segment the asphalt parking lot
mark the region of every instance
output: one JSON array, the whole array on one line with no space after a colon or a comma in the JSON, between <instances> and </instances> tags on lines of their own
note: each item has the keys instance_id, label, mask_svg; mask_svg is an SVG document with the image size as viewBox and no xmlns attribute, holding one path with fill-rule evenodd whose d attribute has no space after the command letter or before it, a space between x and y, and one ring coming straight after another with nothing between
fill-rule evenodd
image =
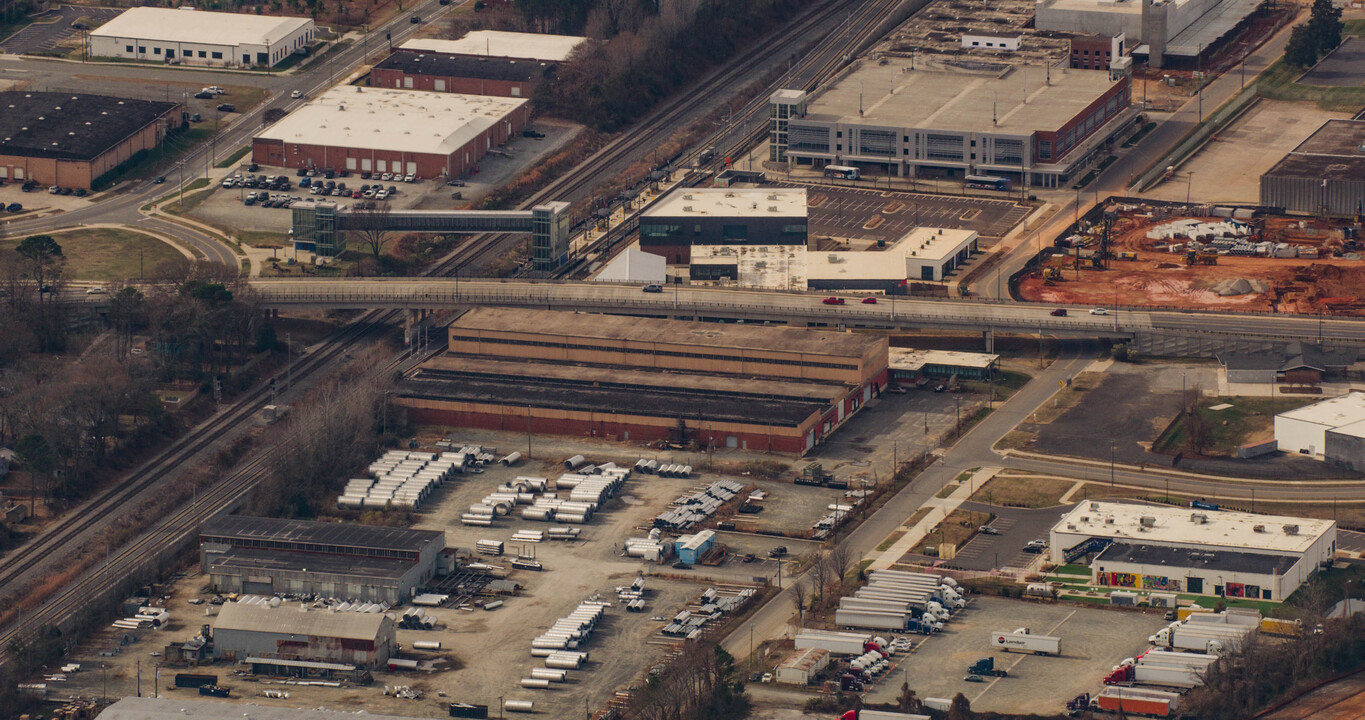
<instances>
[{"instance_id":1,"label":"asphalt parking lot","mask_svg":"<svg viewBox=\"0 0 1365 720\"><path fill-rule=\"evenodd\" d=\"M1339 529L1337 538L1338 548L1340 550L1359 553L1365 552L1365 533Z\"/></svg>"},{"instance_id":2,"label":"asphalt parking lot","mask_svg":"<svg viewBox=\"0 0 1365 720\"><path fill-rule=\"evenodd\" d=\"M1075 504L1051 508L1031 509L1003 507L977 502L965 502L960 509L994 514L996 518L990 525L1000 531L1000 535L977 534L957 551L955 558L948 563L952 566L970 570L987 571L996 568L1025 568L1040 556L1024 552L1023 547L1029 542L1036 539L1047 540L1051 528L1062 514L1068 512Z\"/></svg>"},{"instance_id":3,"label":"asphalt parking lot","mask_svg":"<svg viewBox=\"0 0 1365 720\"><path fill-rule=\"evenodd\" d=\"M1101 685L1102 676L1114 665L1146 648L1146 637L1165 624L1160 615L972 595L968 606L947 623L944 631L924 639L915 651L897 662L877 686L863 697L866 704L894 703L904 678L919 697L953 698L959 691L968 698L974 711L1054 715L1062 710L1066 701L1083 692L1095 692ZM1060 636L1062 655L1053 657L1000 652L989 647L989 633L1028 626L1033 634ZM1008 670L1008 678L989 678L984 684L963 681L968 665L983 657L994 657L997 668Z\"/></svg>"},{"instance_id":4,"label":"asphalt parking lot","mask_svg":"<svg viewBox=\"0 0 1365 720\"><path fill-rule=\"evenodd\" d=\"M808 190L810 231L812 235L898 239L914 228L921 226L972 229L984 237L1000 238L1026 216L1031 208L1010 201L972 197L959 197L833 186L776 183L788 187L804 187ZM882 218L880 225L869 230L863 227L874 217ZM889 213L883 211L898 203L899 208Z\"/></svg>"},{"instance_id":5,"label":"asphalt parking lot","mask_svg":"<svg viewBox=\"0 0 1365 720\"><path fill-rule=\"evenodd\" d=\"M1357 87L1365 85L1365 38L1347 38L1345 41L1309 71L1299 82L1306 85L1334 87Z\"/></svg>"},{"instance_id":6,"label":"asphalt parking lot","mask_svg":"<svg viewBox=\"0 0 1365 720\"><path fill-rule=\"evenodd\" d=\"M21 30L0 43L0 51L12 54L29 54L50 53L61 43L79 34L82 31L72 26L79 18L86 17L100 23L104 22L120 14L123 9L63 5L39 17L37 21Z\"/></svg>"},{"instance_id":7,"label":"asphalt parking lot","mask_svg":"<svg viewBox=\"0 0 1365 720\"><path fill-rule=\"evenodd\" d=\"M869 402L828 440L814 449L806 459L823 463L825 470L832 471L841 479L864 479L877 482L886 482L894 461L902 462L920 453L934 450L939 435L952 427L960 411L965 418L986 399L972 394L936 393L926 390L912 390L903 394L887 393Z\"/></svg>"}]
</instances>

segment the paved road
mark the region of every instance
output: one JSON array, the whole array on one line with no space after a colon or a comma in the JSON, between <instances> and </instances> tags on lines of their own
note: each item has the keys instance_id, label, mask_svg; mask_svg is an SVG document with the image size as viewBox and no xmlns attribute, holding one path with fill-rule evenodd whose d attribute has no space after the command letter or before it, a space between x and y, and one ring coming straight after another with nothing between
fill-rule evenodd
<instances>
[{"instance_id":1,"label":"paved road","mask_svg":"<svg viewBox=\"0 0 1365 720\"><path fill-rule=\"evenodd\" d=\"M1192 98L1163 121L1134 148L1122 155L1088 187L1066 200L1046 224L1035 232L1021 238L1000 266L1000 272L1007 278L1019 271L1038 250L1038 237L1046 245L1073 222L1078 212L1084 214L1094 207L1097 198L1102 200L1113 195L1130 194L1126 187L1136 176L1171 150L1199 124L1201 117L1206 118L1218 107L1242 90L1242 73L1239 67L1220 76L1203 89L1202 104L1198 96ZM1287 26L1247 57L1245 75L1250 81L1282 56L1292 28ZM997 284L993 272L977 280L971 287L973 294L990 299L1008 299L1008 289ZM1135 97L1141 92L1135 87Z\"/></svg>"},{"instance_id":2,"label":"paved road","mask_svg":"<svg viewBox=\"0 0 1365 720\"><path fill-rule=\"evenodd\" d=\"M1137 331L1265 339L1323 339L1329 342L1365 342L1365 323L1354 320L1327 320L1314 316L1137 310L1095 315L1075 307L1066 318L1051 315L1054 305L993 303L968 300L882 297L874 304L864 304L859 296L844 296L845 305L826 305L822 296L769 291L673 286L658 294L642 293L639 287L599 283L397 278L393 279L319 280L256 280L251 282L266 304L280 308L294 307L353 309L381 307L439 309L475 304L570 308L594 311L698 314L763 320L800 321L874 327L937 327L963 330L1037 332L1073 337L1123 336Z\"/></svg>"},{"instance_id":3,"label":"paved road","mask_svg":"<svg viewBox=\"0 0 1365 720\"><path fill-rule=\"evenodd\" d=\"M216 157L227 156L233 149L247 145L262 126L265 113L274 108L290 110L307 101L288 97L295 89L309 97L331 85L333 79L344 77L366 59L368 53L385 43L385 33L392 33L392 43L398 44L427 24L442 17L457 5L442 6L435 0L429 0L412 6L383 25L372 30L364 42L353 44L330 54L325 62L316 62L306 70L293 75L268 75L264 81L274 95L249 112L242 114L217 137L216 143L206 142L183 155L180 163L186 171L166 173L178 184L187 184L204 175L207 154L216 151ZM90 223L112 223L135 224L141 221L137 207L174 190L176 186L144 184L125 193L112 196L109 200L50 217L13 221L0 225L0 237L24 235ZM188 68L124 67L101 65L101 72L127 72L129 77L189 80L210 84L254 78L259 82L260 73L207 71ZM47 61L24 58L0 57L1 77L32 68L44 68ZM177 237L191 244L217 243L207 235L191 230L179 230ZM210 258L236 266L237 261L231 249L219 244L219 250L207 253ZM426 20L421 24L413 24L408 19L417 14Z\"/></svg>"},{"instance_id":4,"label":"paved road","mask_svg":"<svg viewBox=\"0 0 1365 720\"><path fill-rule=\"evenodd\" d=\"M1080 351L1072 350L1061 357L971 430L955 445L947 450L940 460L925 470L908 486L892 498L841 542L853 550L856 557L863 557L945 485L964 471L990 463L980 461L995 454L989 449L1001 437L1045 402L1055 390L1057 382L1080 371L1090 362ZM759 610L746 622L737 627L721 644L736 657L747 657L750 626L757 641L783 635L788 630L787 621L795 614L790 581L780 594ZM809 578L804 575L794 580L809 586Z\"/></svg>"}]
</instances>

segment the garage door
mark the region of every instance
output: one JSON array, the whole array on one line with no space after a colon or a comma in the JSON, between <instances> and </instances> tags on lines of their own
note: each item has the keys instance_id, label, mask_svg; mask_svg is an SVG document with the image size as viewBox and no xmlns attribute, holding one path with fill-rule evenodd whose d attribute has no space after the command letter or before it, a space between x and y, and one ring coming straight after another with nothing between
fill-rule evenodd
<instances>
[{"instance_id":1,"label":"garage door","mask_svg":"<svg viewBox=\"0 0 1365 720\"><path fill-rule=\"evenodd\" d=\"M273 585L271 579L267 578L248 578L243 581L242 590L243 594L256 594L269 595L273 594Z\"/></svg>"},{"instance_id":2,"label":"garage door","mask_svg":"<svg viewBox=\"0 0 1365 720\"><path fill-rule=\"evenodd\" d=\"M416 162L410 161L406 163L406 174L415 174L417 171L417 166Z\"/></svg>"}]
</instances>

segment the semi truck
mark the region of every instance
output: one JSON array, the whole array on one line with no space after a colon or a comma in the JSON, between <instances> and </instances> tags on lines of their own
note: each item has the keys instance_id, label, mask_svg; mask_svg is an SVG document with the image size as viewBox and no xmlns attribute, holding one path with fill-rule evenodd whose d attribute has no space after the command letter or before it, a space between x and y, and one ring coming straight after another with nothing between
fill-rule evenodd
<instances>
[{"instance_id":1,"label":"semi truck","mask_svg":"<svg viewBox=\"0 0 1365 720\"><path fill-rule=\"evenodd\" d=\"M1219 656L1188 652L1183 652L1154 648L1135 659L1134 663L1128 664L1152 664L1189 667L1203 671L1216 664L1219 659Z\"/></svg>"},{"instance_id":2,"label":"semi truck","mask_svg":"<svg viewBox=\"0 0 1365 720\"><path fill-rule=\"evenodd\" d=\"M871 611L849 610L841 608L835 611L835 624L842 627L892 630L902 632L906 630L912 618L909 613L881 612Z\"/></svg>"},{"instance_id":3,"label":"semi truck","mask_svg":"<svg viewBox=\"0 0 1365 720\"><path fill-rule=\"evenodd\" d=\"M1160 648L1173 648L1217 655L1238 650L1249 636L1253 634L1257 628L1253 626L1228 626L1197 623L1192 625L1177 622L1159 631L1147 639L1151 644Z\"/></svg>"},{"instance_id":4,"label":"semi truck","mask_svg":"<svg viewBox=\"0 0 1365 720\"><path fill-rule=\"evenodd\" d=\"M968 667L968 673L982 676L1007 677L1008 673L1002 668L995 668L995 661L993 657L986 657L978 660Z\"/></svg>"},{"instance_id":5,"label":"semi truck","mask_svg":"<svg viewBox=\"0 0 1365 720\"><path fill-rule=\"evenodd\" d=\"M1104 678L1104 685L1152 685L1165 687L1192 688L1204 684L1199 670L1182 666L1147 664L1121 665Z\"/></svg>"},{"instance_id":6,"label":"semi truck","mask_svg":"<svg viewBox=\"0 0 1365 720\"><path fill-rule=\"evenodd\" d=\"M847 711L840 716L839 720L931 720L930 715L912 714L864 709Z\"/></svg>"},{"instance_id":7,"label":"semi truck","mask_svg":"<svg viewBox=\"0 0 1365 720\"><path fill-rule=\"evenodd\" d=\"M841 655L856 655L865 653L872 641L871 634L861 633L803 630L794 639L796 649L822 649L832 654Z\"/></svg>"},{"instance_id":8,"label":"semi truck","mask_svg":"<svg viewBox=\"0 0 1365 720\"><path fill-rule=\"evenodd\" d=\"M1057 637L1031 634L1027 628L1021 628L1010 632L998 631L990 634L990 645L994 648L1006 651L1031 653L1037 655L1061 655L1061 639Z\"/></svg>"},{"instance_id":9,"label":"semi truck","mask_svg":"<svg viewBox=\"0 0 1365 720\"><path fill-rule=\"evenodd\" d=\"M1090 710L1117 713L1121 711L1128 716L1139 715L1158 718L1173 717L1178 713L1181 697L1179 693L1142 688L1106 687L1090 699Z\"/></svg>"}]
</instances>

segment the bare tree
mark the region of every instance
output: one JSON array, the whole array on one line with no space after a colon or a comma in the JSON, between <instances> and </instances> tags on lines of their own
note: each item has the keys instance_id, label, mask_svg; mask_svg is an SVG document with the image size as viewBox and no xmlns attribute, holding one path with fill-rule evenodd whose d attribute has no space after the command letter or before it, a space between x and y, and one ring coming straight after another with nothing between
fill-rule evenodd
<instances>
[{"instance_id":1,"label":"bare tree","mask_svg":"<svg viewBox=\"0 0 1365 720\"><path fill-rule=\"evenodd\" d=\"M391 210L390 204L386 201L374 203L366 203L358 205L351 213L355 219L356 231L360 237L362 245L369 249L377 264L386 245L391 238L391 233L388 227Z\"/></svg>"},{"instance_id":2,"label":"bare tree","mask_svg":"<svg viewBox=\"0 0 1365 720\"><path fill-rule=\"evenodd\" d=\"M803 625L804 621L804 613L806 606L808 587L803 583L798 581L789 586L792 593L792 599L794 607L798 614L798 625Z\"/></svg>"},{"instance_id":3,"label":"bare tree","mask_svg":"<svg viewBox=\"0 0 1365 720\"><path fill-rule=\"evenodd\" d=\"M833 571L834 581L841 584L846 580L848 575L855 563L856 558L851 548L845 543L840 543L830 549L828 557Z\"/></svg>"},{"instance_id":4,"label":"bare tree","mask_svg":"<svg viewBox=\"0 0 1365 720\"><path fill-rule=\"evenodd\" d=\"M832 568L825 550L820 549L813 556L810 570L812 582L812 607L823 601L825 589L829 583L832 572Z\"/></svg>"},{"instance_id":5,"label":"bare tree","mask_svg":"<svg viewBox=\"0 0 1365 720\"><path fill-rule=\"evenodd\" d=\"M1187 449L1197 454L1201 454L1213 445L1212 428L1207 418L1199 412L1199 405L1203 394L1200 385L1196 385L1186 390L1183 400L1184 424Z\"/></svg>"}]
</instances>

